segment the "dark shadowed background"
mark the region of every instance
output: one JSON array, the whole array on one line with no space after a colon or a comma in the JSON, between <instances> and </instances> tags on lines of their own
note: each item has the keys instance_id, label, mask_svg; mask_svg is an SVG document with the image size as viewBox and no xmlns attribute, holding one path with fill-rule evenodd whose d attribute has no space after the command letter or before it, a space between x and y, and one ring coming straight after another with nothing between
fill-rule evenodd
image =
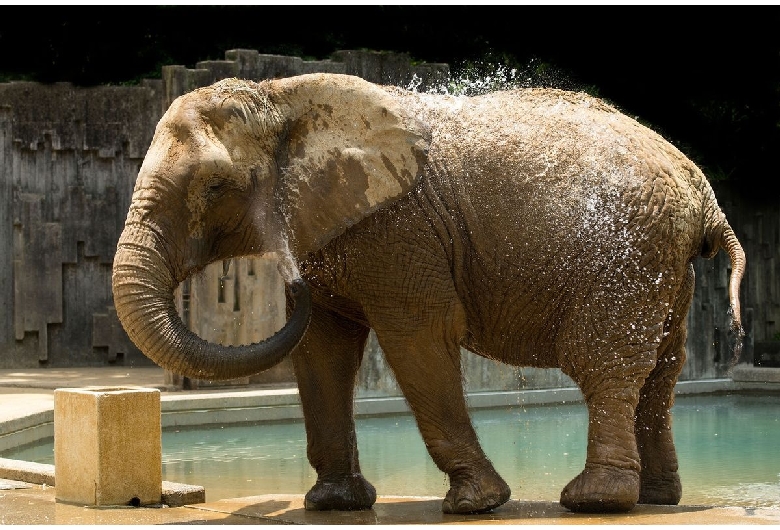
<instances>
[{"instance_id":1,"label":"dark shadowed background","mask_svg":"<svg viewBox=\"0 0 780 530\"><path fill-rule=\"evenodd\" d=\"M226 49L247 48L269 53L324 59L338 49L364 49L405 52L418 62L448 62L455 71L477 61L503 64L531 72L540 83L587 90L605 98L666 136L704 169L711 180L725 180L749 200L777 202L780 176L780 7L630 6L297 6L29 6L0 8L0 82L22 79L46 82L68 81L78 85L131 84L143 78L159 77L161 65L180 64L191 67L199 60L223 59Z\"/></svg>"}]
</instances>

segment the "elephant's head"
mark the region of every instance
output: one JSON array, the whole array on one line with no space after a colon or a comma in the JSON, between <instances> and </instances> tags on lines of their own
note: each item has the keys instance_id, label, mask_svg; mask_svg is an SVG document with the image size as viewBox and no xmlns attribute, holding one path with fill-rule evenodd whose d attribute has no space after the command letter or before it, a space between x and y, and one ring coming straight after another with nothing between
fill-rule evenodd
<instances>
[{"instance_id":1,"label":"elephant's head","mask_svg":"<svg viewBox=\"0 0 780 530\"><path fill-rule=\"evenodd\" d=\"M428 134L422 125L406 114L389 92L358 78L338 75L316 74L259 83L229 79L185 95L174 101L159 123L139 173L123 233L120 238L114 263L113 290L118 317L131 339L150 358L167 369L186 376L204 379L226 379L255 374L274 365L293 349L305 331L310 315L309 289L297 273L296 259L320 247L372 212L408 192L416 184L424 166ZM259 344L235 347L210 344L185 328L175 308L173 293L179 282L214 261L245 255L259 255L274 252L296 307L286 326L275 335Z\"/></svg>"}]
</instances>

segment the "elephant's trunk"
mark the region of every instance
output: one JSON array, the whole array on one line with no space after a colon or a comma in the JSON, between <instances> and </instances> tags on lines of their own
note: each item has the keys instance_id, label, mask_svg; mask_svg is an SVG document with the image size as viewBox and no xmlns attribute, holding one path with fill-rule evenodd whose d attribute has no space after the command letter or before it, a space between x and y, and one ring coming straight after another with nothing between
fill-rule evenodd
<instances>
[{"instance_id":1,"label":"elephant's trunk","mask_svg":"<svg viewBox=\"0 0 780 530\"><path fill-rule=\"evenodd\" d=\"M288 284L295 306L288 323L273 336L259 343L243 346L224 346L207 342L196 335L184 325L175 307L173 293L177 283L169 263L162 255L154 231L144 226L127 224L119 241L113 269L113 294L118 317L131 339L143 353L165 369L187 377L208 380L223 380L253 375L274 366L290 353L300 340L308 325L311 313L310 295L306 283L298 277Z\"/></svg>"}]
</instances>

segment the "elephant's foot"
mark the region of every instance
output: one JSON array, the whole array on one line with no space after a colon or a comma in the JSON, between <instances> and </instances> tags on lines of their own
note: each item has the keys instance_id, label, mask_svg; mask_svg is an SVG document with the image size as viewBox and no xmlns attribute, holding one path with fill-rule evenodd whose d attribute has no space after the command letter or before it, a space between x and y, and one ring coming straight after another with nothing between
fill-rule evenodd
<instances>
[{"instance_id":1,"label":"elephant's foot","mask_svg":"<svg viewBox=\"0 0 780 530\"><path fill-rule=\"evenodd\" d=\"M641 480L641 485L638 503L643 504L668 505L677 505L681 499L682 493L682 488L680 478L678 472L670 472L662 475L648 476L642 475Z\"/></svg>"},{"instance_id":2,"label":"elephant's foot","mask_svg":"<svg viewBox=\"0 0 780 530\"><path fill-rule=\"evenodd\" d=\"M376 501L376 490L360 473L346 476L338 480L327 481L319 479L305 496L305 509L322 511L331 510L353 511L370 509Z\"/></svg>"},{"instance_id":3,"label":"elephant's foot","mask_svg":"<svg viewBox=\"0 0 780 530\"><path fill-rule=\"evenodd\" d=\"M560 501L563 506L574 512L590 512L594 513L617 512L626 512L632 509L638 501L640 486L639 474L635 471L606 466L586 466L585 470L568 484L562 491Z\"/></svg>"},{"instance_id":4,"label":"elephant's foot","mask_svg":"<svg viewBox=\"0 0 780 530\"><path fill-rule=\"evenodd\" d=\"M477 477L451 478L451 486L442 504L443 513L456 514L473 514L487 512L503 504L509 500L511 493L509 486L492 468L490 471L482 474Z\"/></svg>"}]
</instances>

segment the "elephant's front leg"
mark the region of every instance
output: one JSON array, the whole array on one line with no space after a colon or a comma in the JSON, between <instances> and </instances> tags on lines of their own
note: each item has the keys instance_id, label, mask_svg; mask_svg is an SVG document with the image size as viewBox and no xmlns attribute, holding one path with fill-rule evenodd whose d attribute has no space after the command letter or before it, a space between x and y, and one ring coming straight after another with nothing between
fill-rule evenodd
<instances>
[{"instance_id":1,"label":"elephant's front leg","mask_svg":"<svg viewBox=\"0 0 780 530\"><path fill-rule=\"evenodd\" d=\"M450 327L452 314L440 315L442 321L416 322L406 321L400 327L386 328L375 328L380 344L413 413L428 451L437 466L449 476L450 487L441 506L445 513L478 513L488 511L506 502L510 496L510 489L483 452L469 418L463 392L458 337ZM379 321L399 323L392 319Z\"/></svg>"},{"instance_id":2,"label":"elephant's front leg","mask_svg":"<svg viewBox=\"0 0 780 530\"><path fill-rule=\"evenodd\" d=\"M305 496L306 510L368 510L376 500L375 488L361 475L353 415L353 392L357 373L369 329L344 318L314 303L309 327L302 341L294 351L292 356L304 414L307 438L307 452L310 463L317 472L317 482Z\"/></svg>"}]
</instances>

